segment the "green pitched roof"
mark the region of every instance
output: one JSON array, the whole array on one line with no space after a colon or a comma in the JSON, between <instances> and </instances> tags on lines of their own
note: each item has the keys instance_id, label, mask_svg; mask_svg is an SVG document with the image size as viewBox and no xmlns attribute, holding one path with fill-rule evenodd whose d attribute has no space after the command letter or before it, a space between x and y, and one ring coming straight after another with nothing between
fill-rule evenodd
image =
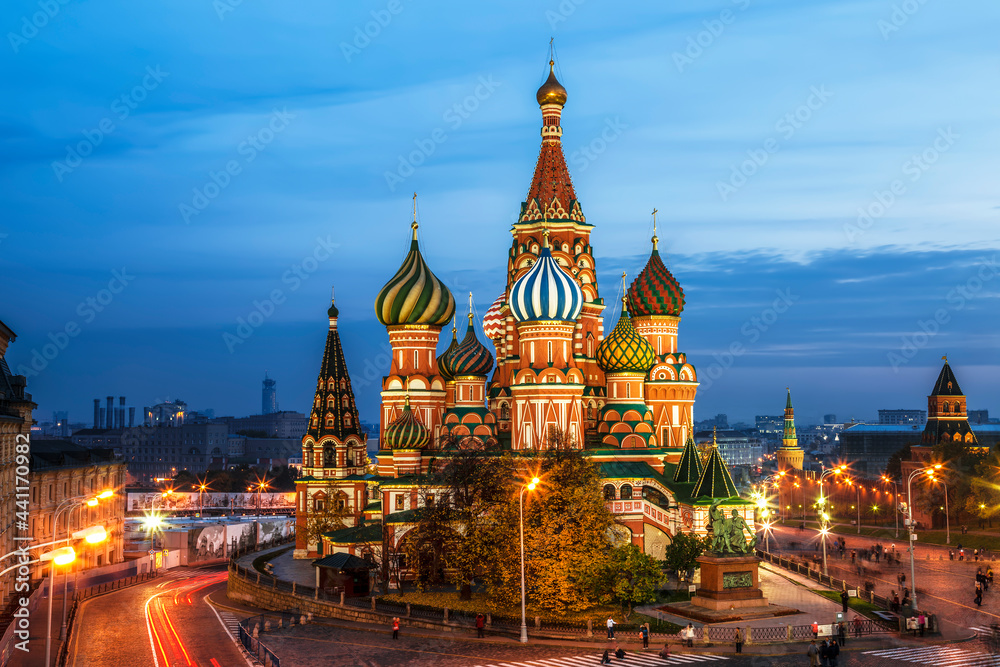
<instances>
[{"instance_id":1,"label":"green pitched roof","mask_svg":"<svg viewBox=\"0 0 1000 667\"><path fill-rule=\"evenodd\" d=\"M693 439L689 437L673 475L673 481L679 483L697 483L701 477L703 471L702 462Z\"/></svg>"},{"instance_id":2,"label":"green pitched roof","mask_svg":"<svg viewBox=\"0 0 1000 667\"><path fill-rule=\"evenodd\" d=\"M323 537L329 541L338 544L353 544L365 542L381 542L382 538L382 525L379 521L370 523L363 523L357 526L344 528L324 533Z\"/></svg>"},{"instance_id":3,"label":"green pitched roof","mask_svg":"<svg viewBox=\"0 0 1000 667\"><path fill-rule=\"evenodd\" d=\"M692 493L692 498L704 497L720 499L730 498L739 496L727 466L720 454L717 447L714 443L701 475Z\"/></svg>"}]
</instances>

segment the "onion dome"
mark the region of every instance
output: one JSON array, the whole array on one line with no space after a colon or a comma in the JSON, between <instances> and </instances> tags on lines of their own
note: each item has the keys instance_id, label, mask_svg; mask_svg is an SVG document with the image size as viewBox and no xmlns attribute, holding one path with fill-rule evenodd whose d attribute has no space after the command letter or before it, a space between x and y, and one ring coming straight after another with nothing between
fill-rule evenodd
<instances>
[{"instance_id":1,"label":"onion dome","mask_svg":"<svg viewBox=\"0 0 1000 667\"><path fill-rule=\"evenodd\" d=\"M430 441L430 432L420 421L418 417L412 411L409 404L408 396L401 415L386 428L383 438L382 449L420 449L426 446Z\"/></svg>"},{"instance_id":2,"label":"onion dome","mask_svg":"<svg viewBox=\"0 0 1000 667\"><path fill-rule=\"evenodd\" d=\"M665 315L670 316L679 316L685 303L683 290L676 279L665 266L658 252L658 240L654 232L652 253L646 265L628 289L628 296L631 313L635 316Z\"/></svg>"},{"instance_id":3,"label":"onion dome","mask_svg":"<svg viewBox=\"0 0 1000 667\"><path fill-rule=\"evenodd\" d=\"M449 346L443 354L437 357L437 365L439 373L446 381L452 381L454 378L448 371L445 361L454 351L458 347L457 334L457 329L453 322L452 333L452 340Z\"/></svg>"},{"instance_id":4,"label":"onion dome","mask_svg":"<svg viewBox=\"0 0 1000 667\"><path fill-rule=\"evenodd\" d=\"M574 321L579 317L583 303L583 292L573 277L564 270L553 257L546 241L546 245L530 270L515 282L510 290L510 308L513 315L518 322L546 320L565 321Z\"/></svg>"},{"instance_id":5,"label":"onion dome","mask_svg":"<svg viewBox=\"0 0 1000 667\"><path fill-rule=\"evenodd\" d=\"M536 100L540 106L548 104L557 104L561 106L565 105L567 98L567 91L559 82L554 73L554 61L550 60L550 72L548 78L538 90L536 94Z\"/></svg>"},{"instance_id":6,"label":"onion dome","mask_svg":"<svg viewBox=\"0 0 1000 667\"><path fill-rule=\"evenodd\" d=\"M654 365L656 358L654 350L644 337L637 333L632 323L625 299L623 299L623 307L621 316L614 330L601 342L596 351L596 359L598 364L606 373L645 373Z\"/></svg>"},{"instance_id":7,"label":"onion dome","mask_svg":"<svg viewBox=\"0 0 1000 667\"><path fill-rule=\"evenodd\" d=\"M396 274L380 291L375 302L376 316L384 326L413 324L444 325L453 315L455 308L455 300L448 288L429 269L420 252L417 237L417 222L412 222L413 236L410 250Z\"/></svg>"},{"instance_id":8,"label":"onion dome","mask_svg":"<svg viewBox=\"0 0 1000 667\"><path fill-rule=\"evenodd\" d=\"M470 312L467 332L463 340L445 361L446 370L454 377L465 376L486 376L493 368L494 359L491 353L477 338L473 324L473 316Z\"/></svg>"},{"instance_id":9,"label":"onion dome","mask_svg":"<svg viewBox=\"0 0 1000 667\"><path fill-rule=\"evenodd\" d=\"M504 320L500 313L504 304L505 294L500 294L487 311L483 319L483 329L486 336L492 340L496 340L502 337L504 332Z\"/></svg>"}]
</instances>

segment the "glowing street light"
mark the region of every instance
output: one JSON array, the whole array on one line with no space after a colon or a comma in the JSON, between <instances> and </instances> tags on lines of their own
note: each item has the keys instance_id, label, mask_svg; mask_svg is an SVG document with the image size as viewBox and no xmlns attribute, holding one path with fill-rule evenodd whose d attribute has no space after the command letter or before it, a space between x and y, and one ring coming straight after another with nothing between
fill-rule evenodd
<instances>
[{"instance_id":1,"label":"glowing street light","mask_svg":"<svg viewBox=\"0 0 1000 667\"><path fill-rule=\"evenodd\" d=\"M906 522L907 524L909 540L908 548L910 556L912 592L911 601L911 609L915 615L917 612L917 601L915 573L914 541L912 507L913 509L912 496L912 480L917 476L924 473L930 480L934 481L934 472L942 468L942 464L936 464L933 466L929 466L912 471L907 478L907 509L908 517Z\"/></svg>"},{"instance_id":2,"label":"glowing street light","mask_svg":"<svg viewBox=\"0 0 1000 667\"><path fill-rule=\"evenodd\" d=\"M530 491L534 491L540 482L539 477L533 477L529 483L522 485L519 495L519 516L520 538L521 566L521 602L522 620L520 632L520 639L521 643L527 643L528 639L526 621L526 594L525 571L524 538L523 511L523 499L525 490Z\"/></svg>"}]
</instances>

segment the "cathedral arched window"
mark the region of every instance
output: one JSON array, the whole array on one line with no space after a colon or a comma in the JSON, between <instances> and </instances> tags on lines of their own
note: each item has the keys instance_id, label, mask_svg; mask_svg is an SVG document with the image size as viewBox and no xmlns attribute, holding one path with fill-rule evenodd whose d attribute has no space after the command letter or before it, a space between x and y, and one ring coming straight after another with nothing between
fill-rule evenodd
<instances>
[{"instance_id":1,"label":"cathedral arched window","mask_svg":"<svg viewBox=\"0 0 1000 667\"><path fill-rule=\"evenodd\" d=\"M502 403L500 407L500 415L502 420L508 420L510 417L510 408L506 403Z\"/></svg>"},{"instance_id":2,"label":"cathedral arched window","mask_svg":"<svg viewBox=\"0 0 1000 667\"><path fill-rule=\"evenodd\" d=\"M623 500L628 500L632 498L632 493L633 491L631 485L625 484L620 487L620 498Z\"/></svg>"},{"instance_id":3,"label":"cathedral arched window","mask_svg":"<svg viewBox=\"0 0 1000 667\"><path fill-rule=\"evenodd\" d=\"M603 492L605 500L615 500L615 487L610 484L606 484L603 488Z\"/></svg>"},{"instance_id":4,"label":"cathedral arched window","mask_svg":"<svg viewBox=\"0 0 1000 667\"><path fill-rule=\"evenodd\" d=\"M313 496L313 507L314 511L321 512L325 510L326 500L325 494L321 492Z\"/></svg>"},{"instance_id":5,"label":"cathedral arched window","mask_svg":"<svg viewBox=\"0 0 1000 667\"><path fill-rule=\"evenodd\" d=\"M353 425L353 421L351 416L350 413L348 413L344 415L344 422L346 427L350 427Z\"/></svg>"},{"instance_id":6,"label":"cathedral arched window","mask_svg":"<svg viewBox=\"0 0 1000 667\"><path fill-rule=\"evenodd\" d=\"M587 418L590 420L594 420L596 417L596 412L595 407L592 402L587 409Z\"/></svg>"},{"instance_id":7,"label":"cathedral arched window","mask_svg":"<svg viewBox=\"0 0 1000 667\"><path fill-rule=\"evenodd\" d=\"M945 401L942 407L943 413L949 413L950 411L950 407L949 402Z\"/></svg>"}]
</instances>

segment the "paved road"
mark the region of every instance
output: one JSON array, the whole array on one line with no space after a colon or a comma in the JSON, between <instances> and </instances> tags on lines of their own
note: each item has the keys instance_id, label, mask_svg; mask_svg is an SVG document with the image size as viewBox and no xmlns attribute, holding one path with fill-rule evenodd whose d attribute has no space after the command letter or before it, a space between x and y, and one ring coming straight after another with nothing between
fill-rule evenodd
<instances>
[{"instance_id":1,"label":"paved road","mask_svg":"<svg viewBox=\"0 0 1000 667\"><path fill-rule=\"evenodd\" d=\"M138 665L153 667L184 665L190 667L245 667L246 663L227 633L222 621L205 599L208 594L225 585L226 569L222 567L207 569L176 569L150 582L86 601L78 613L67 667L134 667Z\"/></svg>"},{"instance_id":2,"label":"paved road","mask_svg":"<svg viewBox=\"0 0 1000 667\"><path fill-rule=\"evenodd\" d=\"M1000 585L1000 562L949 561L947 548L924 544L917 547L915 553L917 600L921 608L936 614L945 626L946 632L967 636L980 628L988 628L991 624L1000 623L1000 588L991 587L984 597L981 608L974 604L975 571L980 566L985 573L987 565L993 565ZM849 557L842 560L828 547L828 568L831 575L852 582L871 580L876 584L875 593L882 595L901 590L897 577L902 571L906 576L906 587L912 587L909 559L905 551L905 540L895 542L859 536L843 536L847 543L847 554L854 548L870 547L879 541L887 548L894 543L898 553L902 549L900 565L887 565L884 561L878 564L866 561L852 566ZM783 550L791 555L811 556L820 550L815 531L800 531L794 527L776 526L770 540L772 551ZM811 549L805 552L784 549L793 541ZM862 574L858 574L858 565L862 566Z\"/></svg>"}]
</instances>

